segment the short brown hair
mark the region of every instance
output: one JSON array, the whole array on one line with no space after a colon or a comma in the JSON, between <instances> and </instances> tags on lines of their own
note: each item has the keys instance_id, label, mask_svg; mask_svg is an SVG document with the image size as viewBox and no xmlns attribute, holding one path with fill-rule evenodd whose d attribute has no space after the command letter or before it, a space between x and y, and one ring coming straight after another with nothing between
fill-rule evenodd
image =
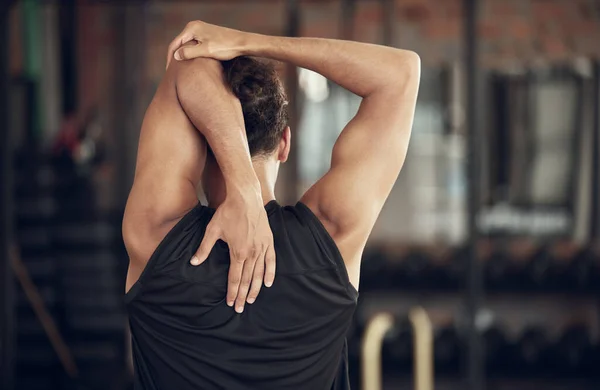
<instances>
[{"instance_id":1,"label":"short brown hair","mask_svg":"<svg viewBox=\"0 0 600 390\"><path fill-rule=\"evenodd\" d=\"M272 63L244 56L240 56L228 61L223 62L225 78L228 85L241 102L250 152L251 156L267 155L275 150L281 138L288 121L287 100L282 83Z\"/></svg>"}]
</instances>

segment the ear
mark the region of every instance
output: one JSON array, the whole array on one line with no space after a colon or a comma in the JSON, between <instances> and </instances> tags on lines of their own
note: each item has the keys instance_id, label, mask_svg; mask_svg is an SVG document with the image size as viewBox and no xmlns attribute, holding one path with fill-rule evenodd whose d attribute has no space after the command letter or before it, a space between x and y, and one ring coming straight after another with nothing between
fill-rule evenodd
<instances>
[{"instance_id":1,"label":"ear","mask_svg":"<svg viewBox=\"0 0 600 390\"><path fill-rule=\"evenodd\" d=\"M286 126L283 132L281 140L279 146L277 160L283 163L287 161L289 155L291 142L291 131L289 126Z\"/></svg>"}]
</instances>

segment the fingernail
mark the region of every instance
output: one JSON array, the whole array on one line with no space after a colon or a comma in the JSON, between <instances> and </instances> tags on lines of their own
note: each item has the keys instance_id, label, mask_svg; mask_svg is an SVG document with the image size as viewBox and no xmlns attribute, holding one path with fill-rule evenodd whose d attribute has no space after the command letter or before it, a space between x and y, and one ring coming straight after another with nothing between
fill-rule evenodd
<instances>
[{"instance_id":1,"label":"fingernail","mask_svg":"<svg viewBox=\"0 0 600 390\"><path fill-rule=\"evenodd\" d=\"M273 282L271 281L267 281L265 284L266 287L271 287Z\"/></svg>"},{"instance_id":2,"label":"fingernail","mask_svg":"<svg viewBox=\"0 0 600 390\"><path fill-rule=\"evenodd\" d=\"M227 304L228 306L232 307L234 302L232 301L228 301Z\"/></svg>"},{"instance_id":3,"label":"fingernail","mask_svg":"<svg viewBox=\"0 0 600 390\"><path fill-rule=\"evenodd\" d=\"M190 264L197 266L195 265L199 265L199 259L195 256L193 256L190 262L192 263Z\"/></svg>"},{"instance_id":4,"label":"fingernail","mask_svg":"<svg viewBox=\"0 0 600 390\"><path fill-rule=\"evenodd\" d=\"M241 306L239 306L235 308L235 311L240 314L243 312L243 307Z\"/></svg>"},{"instance_id":5,"label":"fingernail","mask_svg":"<svg viewBox=\"0 0 600 390\"><path fill-rule=\"evenodd\" d=\"M255 302L255 298L248 298L247 301L247 303L251 304Z\"/></svg>"},{"instance_id":6,"label":"fingernail","mask_svg":"<svg viewBox=\"0 0 600 390\"><path fill-rule=\"evenodd\" d=\"M178 52L176 52L174 56L176 60L181 60L182 58L181 59L181 54Z\"/></svg>"}]
</instances>

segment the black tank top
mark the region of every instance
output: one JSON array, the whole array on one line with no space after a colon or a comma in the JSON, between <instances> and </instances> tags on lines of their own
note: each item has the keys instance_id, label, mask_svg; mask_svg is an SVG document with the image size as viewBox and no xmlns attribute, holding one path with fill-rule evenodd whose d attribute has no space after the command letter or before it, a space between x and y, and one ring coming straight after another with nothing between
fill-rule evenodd
<instances>
[{"instance_id":1,"label":"black tank top","mask_svg":"<svg viewBox=\"0 0 600 390\"><path fill-rule=\"evenodd\" d=\"M228 245L219 241L204 264L194 267L188 262L202 240L207 225L215 211L200 204L183 217L166 236L153 254L139 279L126 295L132 338L136 390L237 389L277 390L282 389L314 390L349 389L346 336L359 295L349 281L344 262L334 242L316 216L303 203L282 207L274 200L265 205L274 238L277 261L275 282L271 288L263 288L254 304L246 305L243 314L238 314L225 302L229 261Z\"/></svg>"}]
</instances>

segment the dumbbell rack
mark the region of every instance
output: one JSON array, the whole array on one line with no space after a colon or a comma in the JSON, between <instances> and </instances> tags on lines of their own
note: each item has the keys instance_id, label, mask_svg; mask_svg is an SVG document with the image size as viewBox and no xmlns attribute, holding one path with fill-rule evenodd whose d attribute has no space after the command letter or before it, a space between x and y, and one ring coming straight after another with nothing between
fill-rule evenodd
<instances>
[{"instance_id":1,"label":"dumbbell rack","mask_svg":"<svg viewBox=\"0 0 600 390\"><path fill-rule=\"evenodd\" d=\"M126 321L122 300L122 280L119 268L124 262L125 253L120 236L120 213L99 212L95 206L93 189L88 179L79 175L69 160L41 158L27 171L20 171L17 180L17 243L23 260L69 348L78 368L77 378L70 378L58 361L56 353L50 345L37 317L33 315L29 303L21 294L19 299L16 322L17 336L16 388L29 390L42 389L114 389L124 375L125 360L124 331Z\"/></svg>"}]
</instances>

